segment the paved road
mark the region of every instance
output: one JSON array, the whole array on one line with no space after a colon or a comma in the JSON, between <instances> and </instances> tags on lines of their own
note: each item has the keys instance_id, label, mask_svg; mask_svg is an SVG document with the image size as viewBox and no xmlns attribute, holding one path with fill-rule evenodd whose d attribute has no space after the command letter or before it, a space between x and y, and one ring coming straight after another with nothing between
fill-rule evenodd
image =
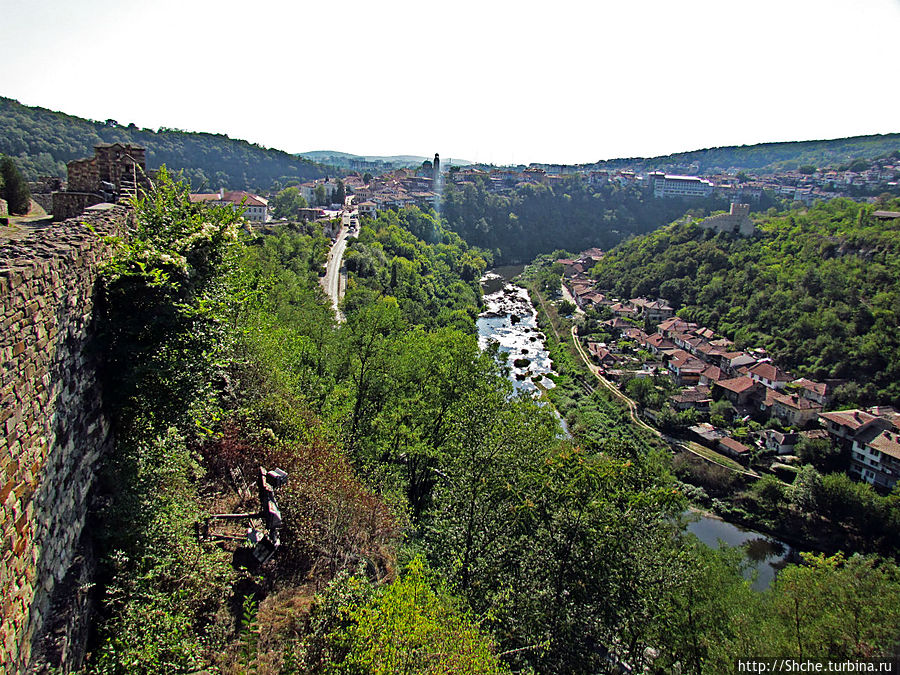
<instances>
[{"instance_id":1,"label":"paved road","mask_svg":"<svg viewBox=\"0 0 900 675\"><path fill-rule=\"evenodd\" d=\"M344 291L341 272L342 260L350 233L351 225L358 225L357 214L345 210L342 214L342 225L335 242L332 246L327 260L326 273L322 280L325 290L331 301L338 320L342 322L344 318L338 307Z\"/></svg>"}]
</instances>

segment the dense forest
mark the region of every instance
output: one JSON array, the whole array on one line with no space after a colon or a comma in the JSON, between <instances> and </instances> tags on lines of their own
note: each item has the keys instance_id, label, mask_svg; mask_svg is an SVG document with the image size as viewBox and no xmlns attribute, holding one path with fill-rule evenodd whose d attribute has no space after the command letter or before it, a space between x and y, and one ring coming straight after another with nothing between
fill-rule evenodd
<instances>
[{"instance_id":1,"label":"dense forest","mask_svg":"<svg viewBox=\"0 0 900 675\"><path fill-rule=\"evenodd\" d=\"M66 162L92 156L96 144L117 142L135 144L146 147L148 170L165 165L171 170L181 170L194 191L225 189L267 190L275 187L322 177L335 170L279 150L269 149L224 135L162 128L156 131L137 127L133 124L120 124L114 120L92 121L37 107L25 106L14 100L0 97L0 153L13 157L27 181L42 176L66 177Z\"/></svg>"},{"instance_id":2,"label":"dense forest","mask_svg":"<svg viewBox=\"0 0 900 675\"><path fill-rule=\"evenodd\" d=\"M554 186L531 184L519 186L510 195L496 194L488 191L481 180L460 186L449 183L445 186L441 207L441 217L470 244L493 252L496 263L528 262L539 254L558 249L577 251L592 247L610 248L630 235L650 232L682 215L690 208L696 215L728 207L726 199L713 197L702 199L655 199L639 187L608 184L596 189L580 180L573 178Z\"/></svg>"},{"instance_id":3,"label":"dense forest","mask_svg":"<svg viewBox=\"0 0 900 675\"><path fill-rule=\"evenodd\" d=\"M650 158L632 158L601 161L589 166L593 168L607 169L624 168L671 171L676 172L692 165L699 167L694 171L705 172L725 171L730 169L747 170L758 173L797 169L803 166L827 167L844 165L856 160L872 159L890 155L900 158L900 133L893 133L826 140L767 143L746 146L730 146L697 150Z\"/></svg>"},{"instance_id":4,"label":"dense forest","mask_svg":"<svg viewBox=\"0 0 900 675\"><path fill-rule=\"evenodd\" d=\"M281 233L248 240L231 210L189 203L186 186L171 182L164 171L153 194L138 204L136 229L104 270L98 328L107 363L104 388L114 420L116 447L104 468L97 536L103 562L101 618L85 669L87 673L225 672L230 673L599 673L629 669L657 673L731 673L735 656L869 656L893 653L900 619L900 571L893 562L864 556L808 556L804 565L786 567L768 592L752 592L736 556L705 547L683 532L678 519L687 504L670 472L669 458L626 429L627 421L597 408L581 416L575 438L565 436L550 406L514 393L498 350L479 350L472 323L481 297L476 283L486 258L428 215L413 209L365 221L347 262L352 274L342 323L336 323L318 281L328 244L318 225L286 226ZM197 536L205 513L253 510L253 502L232 488L236 475L252 476L259 466L284 468L289 478L277 493L283 522L280 550L263 567L242 567L228 546Z\"/></svg>"},{"instance_id":5,"label":"dense forest","mask_svg":"<svg viewBox=\"0 0 900 675\"><path fill-rule=\"evenodd\" d=\"M682 221L646 236L633 238L611 251L591 272L601 286L621 297L653 296L668 299L683 318L703 324L737 341L740 346L764 346L779 365L815 379L844 379L852 383L842 388L840 399L843 403L900 403L900 223L895 220L878 220L872 214L876 207L839 198L810 208L776 212L757 217L758 234L748 239L701 229L696 222ZM900 200L893 200L877 208L900 209Z\"/></svg>"}]
</instances>

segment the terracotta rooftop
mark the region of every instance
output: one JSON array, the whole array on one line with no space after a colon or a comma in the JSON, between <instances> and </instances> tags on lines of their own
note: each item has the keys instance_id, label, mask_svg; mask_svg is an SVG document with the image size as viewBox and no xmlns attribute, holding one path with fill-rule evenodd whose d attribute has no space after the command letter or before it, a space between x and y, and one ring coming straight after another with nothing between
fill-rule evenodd
<instances>
[{"instance_id":1,"label":"terracotta rooftop","mask_svg":"<svg viewBox=\"0 0 900 675\"><path fill-rule=\"evenodd\" d=\"M737 454L749 453L750 449L749 447L730 437L725 437L719 439L719 444L724 447Z\"/></svg>"},{"instance_id":2,"label":"terracotta rooftop","mask_svg":"<svg viewBox=\"0 0 900 675\"><path fill-rule=\"evenodd\" d=\"M847 410L845 411L837 411L825 413L821 413L818 417L828 420L837 425L846 427L854 431L874 420L879 418L875 416L860 410Z\"/></svg>"},{"instance_id":3,"label":"terracotta rooftop","mask_svg":"<svg viewBox=\"0 0 900 675\"><path fill-rule=\"evenodd\" d=\"M793 381L792 384L796 385L804 389L815 393L821 396L825 396L828 391L828 384L816 382L805 378L800 378Z\"/></svg>"},{"instance_id":4,"label":"terracotta rooftop","mask_svg":"<svg viewBox=\"0 0 900 675\"><path fill-rule=\"evenodd\" d=\"M750 377L739 377L718 381L717 385L723 388L736 393L742 393L757 386L755 382Z\"/></svg>"},{"instance_id":5,"label":"terracotta rooftop","mask_svg":"<svg viewBox=\"0 0 900 675\"><path fill-rule=\"evenodd\" d=\"M755 364L749 371L752 375L774 382L786 382L790 380L790 376L775 365L767 362Z\"/></svg>"},{"instance_id":6,"label":"terracotta rooftop","mask_svg":"<svg viewBox=\"0 0 900 675\"><path fill-rule=\"evenodd\" d=\"M900 434L889 431L883 431L867 444L871 448L896 459L900 460Z\"/></svg>"},{"instance_id":7,"label":"terracotta rooftop","mask_svg":"<svg viewBox=\"0 0 900 675\"><path fill-rule=\"evenodd\" d=\"M804 397L788 395L775 392L773 392L773 400L787 407L797 410L802 410L821 409L821 405Z\"/></svg>"}]
</instances>

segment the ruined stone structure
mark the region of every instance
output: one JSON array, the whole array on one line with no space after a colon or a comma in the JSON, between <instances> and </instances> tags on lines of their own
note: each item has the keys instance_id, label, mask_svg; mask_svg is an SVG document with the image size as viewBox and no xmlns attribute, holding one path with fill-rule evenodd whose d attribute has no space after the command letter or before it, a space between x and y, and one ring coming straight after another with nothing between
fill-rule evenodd
<instances>
[{"instance_id":1,"label":"ruined stone structure","mask_svg":"<svg viewBox=\"0 0 900 675\"><path fill-rule=\"evenodd\" d=\"M42 662L61 665L64 672L76 668L83 655L88 617L89 582L92 572L90 547L83 536L90 492L97 463L111 442L109 423L104 415L96 372L98 357L92 350L92 308L99 263L110 255L109 247L99 235L125 234L132 213L123 206L100 205L78 218L35 231L25 239L0 243L0 364L0 559L0 670L11 673L24 672ZM89 223L98 234L91 233L83 223Z\"/></svg>"},{"instance_id":2,"label":"ruined stone structure","mask_svg":"<svg viewBox=\"0 0 900 675\"><path fill-rule=\"evenodd\" d=\"M68 183L66 191L53 193L52 212L55 220L62 220L76 216L89 206L105 202L115 203L135 194L139 187L145 187L147 183L145 155L145 148L138 146L114 143L96 145L94 157L72 161L67 164Z\"/></svg>"},{"instance_id":3,"label":"ruined stone structure","mask_svg":"<svg viewBox=\"0 0 900 675\"><path fill-rule=\"evenodd\" d=\"M750 208L748 204L731 203L729 214L721 214L707 218L698 222L699 227L706 229L714 229L718 232L737 233L743 236L750 236L756 232L755 226L749 216Z\"/></svg>"}]
</instances>

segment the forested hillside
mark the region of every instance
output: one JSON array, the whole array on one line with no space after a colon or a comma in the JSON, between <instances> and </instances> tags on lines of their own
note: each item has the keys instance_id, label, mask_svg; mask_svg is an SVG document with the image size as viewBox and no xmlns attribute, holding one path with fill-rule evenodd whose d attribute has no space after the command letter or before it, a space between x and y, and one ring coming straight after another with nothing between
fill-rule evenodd
<instances>
[{"instance_id":1,"label":"forested hillside","mask_svg":"<svg viewBox=\"0 0 900 675\"><path fill-rule=\"evenodd\" d=\"M472 248L457 234L442 228L432 216L415 208L382 211L375 220L369 221L362 229L345 256L347 268L354 275L345 304L349 307L356 307L382 295L395 297L405 318L412 323L432 328L451 325L465 332L472 332L481 298L480 279L490 259L490 255L476 248Z\"/></svg>"},{"instance_id":2,"label":"forested hillside","mask_svg":"<svg viewBox=\"0 0 900 675\"><path fill-rule=\"evenodd\" d=\"M609 184L596 189L575 178L553 186L529 184L517 187L512 194L496 194L488 191L482 181L460 186L447 184L442 198L441 217L470 244L492 251L496 262L527 262L540 254L559 249L576 251L591 247L610 248L630 235L650 232L693 209L698 213L707 213L711 210L727 208L726 200L719 198L693 200L681 199L655 199L637 187Z\"/></svg>"},{"instance_id":3,"label":"forested hillside","mask_svg":"<svg viewBox=\"0 0 900 675\"><path fill-rule=\"evenodd\" d=\"M590 166L598 168L610 168L629 167L635 169L678 171L695 164L699 172L725 171L731 169L739 169L763 172L796 169L806 164L821 167L838 166L859 159L869 159L891 155L900 157L900 133L892 133L825 140L767 143L745 146L730 146L697 150L650 158L633 158L602 161Z\"/></svg>"},{"instance_id":4,"label":"forested hillside","mask_svg":"<svg viewBox=\"0 0 900 675\"><path fill-rule=\"evenodd\" d=\"M104 387L114 421L116 446L105 467L95 529L103 565L100 621L85 670L89 673L197 672L315 674L392 673L598 673L619 665L641 672L729 673L737 656L874 656L893 652L900 613L900 573L895 563L868 557L809 557L807 565L784 568L770 593L756 594L742 577L737 557L705 547L683 533L677 519L687 505L662 453L651 451L638 433L626 433L627 415L586 407L570 440L548 406L513 393L497 349L480 350L472 327L485 258L426 214L411 209L364 222L353 252L345 323L337 324L317 280L328 244L318 224L303 225L253 240L243 239L233 211L189 203L186 187L160 175L154 195L138 204L136 229L104 270L98 327L107 365ZM253 476L260 466L285 469L288 481L276 492L281 513L281 548L263 566L244 568L233 547L201 537L206 513L253 511L259 503L234 489L240 475Z\"/></svg>"},{"instance_id":5,"label":"forested hillside","mask_svg":"<svg viewBox=\"0 0 900 675\"><path fill-rule=\"evenodd\" d=\"M65 178L67 161L92 156L95 144L117 142L136 144L147 148L147 166L154 169L164 164L171 170L182 170L195 191L224 187L230 189L266 190L278 184L282 185L324 176L330 169L305 159L277 150L269 149L224 135L161 128L157 131L118 123L112 120L92 121L37 107L25 106L14 100L0 97L0 153L13 157L26 179L31 180L43 175Z\"/></svg>"},{"instance_id":6,"label":"forested hillside","mask_svg":"<svg viewBox=\"0 0 900 675\"><path fill-rule=\"evenodd\" d=\"M621 297L660 296L672 302L681 317L703 324L736 340L739 345L765 347L779 364L815 379L844 378L855 384L843 388L843 401L900 403L900 221L873 218L875 207L839 198L806 210L790 210L756 218L760 233L748 239L701 229L696 223L681 222L626 242L610 252L592 272L599 284ZM900 199L879 207L900 210Z\"/></svg>"}]
</instances>

